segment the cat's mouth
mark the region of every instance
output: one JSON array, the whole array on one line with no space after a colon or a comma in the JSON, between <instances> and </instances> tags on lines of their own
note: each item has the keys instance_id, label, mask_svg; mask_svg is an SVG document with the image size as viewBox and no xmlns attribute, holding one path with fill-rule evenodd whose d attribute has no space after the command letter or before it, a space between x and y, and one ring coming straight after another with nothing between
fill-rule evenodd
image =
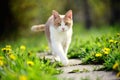
<instances>
[{"instance_id":1,"label":"cat's mouth","mask_svg":"<svg viewBox=\"0 0 120 80\"><path fill-rule=\"evenodd\" d=\"M68 30L57 30L60 32L66 32Z\"/></svg>"},{"instance_id":2,"label":"cat's mouth","mask_svg":"<svg viewBox=\"0 0 120 80\"><path fill-rule=\"evenodd\" d=\"M65 30L65 28L62 28L63 33Z\"/></svg>"},{"instance_id":3,"label":"cat's mouth","mask_svg":"<svg viewBox=\"0 0 120 80\"><path fill-rule=\"evenodd\" d=\"M69 30L70 29L62 28L61 27L61 32L65 32Z\"/></svg>"}]
</instances>

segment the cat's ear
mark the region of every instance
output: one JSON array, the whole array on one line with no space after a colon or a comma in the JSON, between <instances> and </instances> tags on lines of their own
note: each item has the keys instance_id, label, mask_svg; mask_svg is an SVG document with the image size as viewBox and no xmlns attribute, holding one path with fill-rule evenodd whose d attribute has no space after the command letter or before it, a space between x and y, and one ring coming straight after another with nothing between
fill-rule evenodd
<instances>
[{"instance_id":1,"label":"cat's ear","mask_svg":"<svg viewBox=\"0 0 120 80\"><path fill-rule=\"evenodd\" d=\"M56 11L54 10L53 9L52 14L54 18L55 19L59 17L59 13Z\"/></svg>"},{"instance_id":2,"label":"cat's ear","mask_svg":"<svg viewBox=\"0 0 120 80\"><path fill-rule=\"evenodd\" d=\"M66 18L68 18L72 19L72 10L69 10L65 15Z\"/></svg>"}]
</instances>

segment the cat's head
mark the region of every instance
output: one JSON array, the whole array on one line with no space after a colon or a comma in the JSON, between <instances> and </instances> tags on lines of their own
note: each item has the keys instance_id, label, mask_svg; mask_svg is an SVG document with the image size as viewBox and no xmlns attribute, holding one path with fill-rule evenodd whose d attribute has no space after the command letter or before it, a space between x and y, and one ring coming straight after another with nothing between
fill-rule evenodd
<instances>
[{"instance_id":1,"label":"cat's head","mask_svg":"<svg viewBox=\"0 0 120 80\"><path fill-rule=\"evenodd\" d=\"M72 10L69 10L68 13L67 11L65 15L60 15L57 11L53 10L52 15L53 15L54 25L55 29L59 31L60 32L64 32L70 29L71 28L72 28L73 23L72 14Z\"/></svg>"}]
</instances>

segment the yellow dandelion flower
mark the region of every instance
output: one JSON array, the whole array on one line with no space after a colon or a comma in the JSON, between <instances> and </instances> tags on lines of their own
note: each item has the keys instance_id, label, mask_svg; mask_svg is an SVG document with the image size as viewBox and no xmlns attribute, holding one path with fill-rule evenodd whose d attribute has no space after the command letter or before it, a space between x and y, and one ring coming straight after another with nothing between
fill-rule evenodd
<instances>
[{"instance_id":1,"label":"yellow dandelion flower","mask_svg":"<svg viewBox=\"0 0 120 80\"><path fill-rule=\"evenodd\" d=\"M120 72L118 72L116 76L119 77L120 77Z\"/></svg>"},{"instance_id":2,"label":"yellow dandelion flower","mask_svg":"<svg viewBox=\"0 0 120 80\"><path fill-rule=\"evenodd\" d=\"M6 45L6 50L7 52L11 52L12 50L10 45Z\"/></svg>"},{"instance_id":3,"label":"yellow dandelion flower","mask_svg":"<svg viewBox=\"0 0 120 80\"><path fill-rule=\"evenodd\" d=\"M111 50L108 48L104 48L104 50L109 52Z\"/></svg>"},{"instance_id":4,"label":"yellow dandelion flower","mask_svg":"<svg viewBox=\"0 0 120 80\"><path fill-rule=\"evenodd\" d=\"M117 33L117 36L120 36L120 33Z\"/></svg>"},{"instance_id":5,"label":"yellow dandelion flower","mask_svg":"<svg viewBox=\"0 0 120 80\"><path fill-rule=\"evenodd\" d=\"M11 48L11 45L6 45L6 48Z\"/></svg>"},{"instance_id":6,"label":"yellow dandelion flower","mask_svg":"<svg viewBox=\"0 0 120 80\"><path fill-rule=\"evenodd\" d=\"M20 75L19 78L19 80L27 80L27 76L23 75Z\"/></svg>"},{"instance_id":7,"label":"yellow dandelion flower","mask_svg":"<svg viewBox=\"0 0 120 80\"><path fill-rule=\"evenodd\" d=\"M2 56L0 56L0 60L3 60L5 58Z\"/></svg>"},{"instance_id":8,"label":"yellow dandelion flower","mask_svg":"<svg viewBox=\"0 0 120 80\"><path fill-rule=\"evenodd\" d=\"M109 52L105 51L104 50L104 54L109 54Z\"/></svg>"},{"instance_id":9,"label":"yellow dandelion flower","mask_svg":"<svg viewBox=\"0 0 120 80\"><path fill-rule=\"evenodd\" d=\"M22 51L26 50L26 47L23 45L21 45L20 48Z\"/></svg>"},{"instance_id":10,"label":"yellow dandelion flower","mask_svg":"<svg viewBox=\"0 0 120 80\"><path fill-rule=\"evenodd\" d=\"M11 52L13 50L10 48L6 48L7 53L8 52Z\"/></svg>"},{"instance_id":11,"label":"yellow dandelion flower","mask_svg":"<svg viewBox=\"0 0 120 80\"><path fill-rule=\"evenodd\" d=\"M119 65L117 61L113 66L113 69L117 69Z\"/></svg>"},{"instance_id":12,"label":"yellow dandelion flower","mask_svg":"<svg viewBox=\"0 0 120 80\"><path fill-rule=\"evenodd\" d=\"M5 52L11 52L13 50L10 48L2 48L2 51Z\"/></svg>"},{"instance_id":13,"label":"yellow dandelion flower","mask_svg":"<svg viewBox=\"0 0 120 80\"><path fill-rule=\"evenodd\" d=\"M6 51L6 48L4 48L0 49L4 52Z\"/></svg>"},{"instance_id":14,"label":"yellow dandelion flower","mask_svg":"<svg viewBox=\"0 0 120 80\"><path fill-rule=\"evenodd\" d=\"M6 48L2 48L1 51L7 50L6 49Z\"/></svg>"},{"instance_id":15,"label":"yellow dandelion flower","mask_svg":"<svg viewBox=\"0 0 120 80\"><path fill-rule=\"evenodd\" d=\"M10 53L9 58L12 60L16 60L16 59L15 55L11 54Z\"/></svg>"},{"instance_id":16,"label":"yellow dandelion flower","mask_svg":"<svg viewBox=\"0 0 120 80\"><path fill-rule=\"evenodd\" d=\"M109 54L110 53L110 49L108 48L104 48L101 50L105 53L103 54Z\"/></svg>"},{"instance_id":17,"label":"yellow dandelion flower","mask_svg":"<svg viewBox=\"0 0 120 80\"><path fill-rule=\"evenodd\" d=\"M32 61L27 61L27 63L29 66L33 66L34 64L34 62Z\"/></svg>"},{"instance_id":18,"label":"yellow dandelion flower","mask_svg":"<svg viewBox=\"0 0 120 80\"><path fill-rule=\"evenodd\" d=\"M96 57L102 57L102 54L100 53L95 54Z\"/></svg>"},{"instance_id":19,"label":"yellow dandelion flower","mask_svg":"<svg viewBox=\"0 0 120 80\"><path fill-rule=\"evenodd\" d=\"M0 66L3 66L4 64L4 63L1 59L0 61Z\"/></svg>"},{"instance_id":20,"label":"yellow dandelion flower","mask_svg":"<svg viewBox=\"0 0 120 80\"><path fill-rule=\"evenodd\" d=\"M115 41L111 39L111 40L108 41L111 43L113 43Z\"/></svg>"},{"instance_id":21,"label":"yellow dandelion flower","mask_svg":"<svg viewBox=\"0 0 120 80\"><path fill-rule=\"evenodd\" d=\"M11 52L12 50L10 45L5 45L7 46L1 49L3 52Z\"/></svg>"}]
</instances>

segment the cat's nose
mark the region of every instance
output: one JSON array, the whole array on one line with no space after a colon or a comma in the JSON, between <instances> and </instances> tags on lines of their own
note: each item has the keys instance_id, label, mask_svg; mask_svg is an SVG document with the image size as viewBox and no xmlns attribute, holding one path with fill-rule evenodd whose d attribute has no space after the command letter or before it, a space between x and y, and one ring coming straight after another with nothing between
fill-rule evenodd
<instances>
[{"instance_id":1,"label":"cat's nose","mask_svg":"<svg viewBox=\"0 0 120 80\"><path fill-rule=\"evenodd\" d=\"M66 28L62 28L62 31L66 30L64 29Z\"/></svg>"}]
</instances>

